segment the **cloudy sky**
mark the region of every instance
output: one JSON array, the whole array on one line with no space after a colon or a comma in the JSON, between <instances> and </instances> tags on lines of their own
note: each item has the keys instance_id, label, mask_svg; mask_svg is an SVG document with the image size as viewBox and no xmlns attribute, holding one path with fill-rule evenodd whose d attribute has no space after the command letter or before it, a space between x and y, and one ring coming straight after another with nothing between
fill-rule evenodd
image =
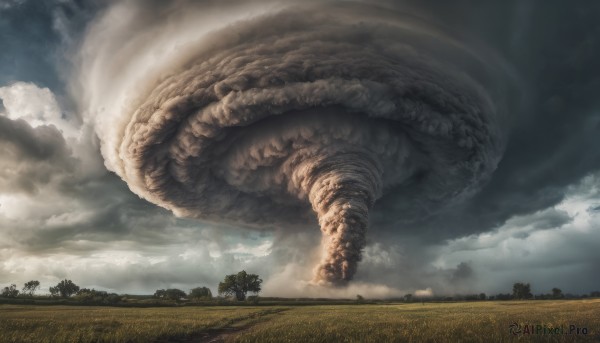
<instances>
[{"instance_id":1,"label":"cloudy sky","mask_svg":"<svg viewBox=\"0 0 600 343\"><path fill-rule=\"evenodd\" d=\"M600 102L600 21L600 4L592 0L570 4L564 1L443 2L439 1L313 1L298 8L294 1L186 1L0 0L0 286L40 279L43 292L65 277L81 286L125 293L151 293L160 288L216 287L223 276L244 269L264 278L264 296L398 296L429 288L435 294L510 292L514 282L531 282L533 293L548 293L555 286L567 293L586 293L600 289ZM327 286L342 280L343 288Z\"/></svg>"}]
</instances>

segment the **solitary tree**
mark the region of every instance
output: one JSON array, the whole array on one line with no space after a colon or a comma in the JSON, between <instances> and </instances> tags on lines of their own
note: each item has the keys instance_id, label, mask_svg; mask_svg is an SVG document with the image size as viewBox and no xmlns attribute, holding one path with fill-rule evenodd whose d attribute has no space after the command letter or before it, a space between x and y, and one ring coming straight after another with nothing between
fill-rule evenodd
<instances>
[{"instance_id":1,"label":"solitary tree","mask_svg":"<svg viewBox=\"0 0 600 343\"><path fill-rule=\"evenodd\" d=\"M531 289L529 283L525 284L526 283L515 283L513 286L513 298L518 299L528 299L532 297Z\"/></svg>"},{"instance_id":2,"label":"solitary tree","mask_svg":"<svg viewBox=\"0 0 600 343\"><path fill-rule=\"evenodd\" d=\"M19 294L19 290L17 289L15 284L13 284L11 285L3 288L1 295L4 297L14 298L18 296Z\"/></svg>"},{"instance_id":3,"label":"solitary tree","mask_svg":"<svg viewBox=\"0 0 600 343\"><path fill-rule=\"evenodd\" d=\"M80 289L80 287L75 284L70 280L65 279L60 282L55 286L54 287L50 287L50 292L53 296L57 296L59 295L64 298L66 298L72 296L72 295L77 293Z\"/></svg>"},{"instance_id":4,"label":"solitary tree","mask_svg":"<svg viewBox=\"0 0 600 343\"><path fill-rule=\"evenodd\" d=\"M212 298L212 293L210 289L206 287L196 287L196 288L190 290L189 296L190 298L201 299L201 298L210 299Z\"/></svg>"},{"instance_id":5,"label":"solitary tree","mask_svg":"<svg viewBox=\"0 0 600 343\"><path fill-rule=\"evenodd\" d=\"M480 293L479 295L479 299L482 300L486 300L487 297L485 293Z\"/></svg>"},{"instance_id":6,"label":"solitary tree","mask_svg":"<svg viewBox=\"0 0 600 343\"><path fill-rule=\"evenodd\" d=\"M563 293L562 295L562 290L558 288L553 288L552 291L552 297L555 299L559 299L564 297Z\"/></svg>"},{"instance_id":7,"label":"solitary tree","mask_svg":"<svg viewBox=\"0 0 600 343\"><path fill-rule=\"evenodd\" d=\"M23 289L22 288L23 293L27 293L29 296L33 296L34 292L40 287L40 282L36 280L32 280L25 283Z\"/></svg>"},{"instance_id":8,"label":"solitary tree","mask_svg":"<svg viewBox=\"0 0 600 343\"><path fill-rule=\"evenodd\" d=\"M411 294L408 294L404 295L404 301L407 302L411 302L412 300L413 295Z\"/></svg>"},{"instance_id":9,"label":"solitary tree","mask_svg":"<svg viewBox=\"0 0 600 343\"><path fill-rule=\"evenodd\" d=\"M228 295L235 295L237 300L240 301L245 300L247 292L252 292L256 293L260 292L261 288L262 279L260 279L258 275L254 274L249 274L243 270L236 274L227 275L224 280L225 281L219 283L218 290L219 294Z\"/></svg>"}]
</instances>

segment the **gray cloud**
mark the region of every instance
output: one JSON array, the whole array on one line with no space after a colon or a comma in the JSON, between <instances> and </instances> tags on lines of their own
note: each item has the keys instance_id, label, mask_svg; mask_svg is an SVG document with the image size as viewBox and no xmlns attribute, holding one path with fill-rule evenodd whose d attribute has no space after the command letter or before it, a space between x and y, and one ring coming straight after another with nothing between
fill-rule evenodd
<instances>
[{"instance_id":1,"label":"gray cloud","mask_svg":"<svg viewBox=\"0 0 600 343\"><path fill-rule=\"evenodd\" d=\"M33 128L23 120L11 120L0 115L0 153L2 157L0 164L0 188L4 192L25 192L33 194L37 193L39 187L52 181L56 177L62 177L74 171L76 161L71 157L71 153L61 133L54 126L45 126Z\"/></svg>"},{"instance_id":2,"label":"gray cloud","mask_svg":"<svg viewBox=\"0 0 600 343\"><path fill-rule=\"evenodd\" d=\"M473 271L469 264L464 262L462 262L457 265L456 269L452 274L452 281L455 282L461 281L469 278L473 275Z\"/></svg>"},{"instance_id":3,"label":"gray cloud","mask_svg":"<svg viewBox=\"0 0 600 343\"><path fill-rule=\"evenodd\" d=\"M600 206L590 206L588 209L589 212L600 212Z\"/></svg>"},{"instance_id":4,"label":"gray cloud","mask_svg":"<svg viewBox=\"0 0 600 343\"><path fill-rule=\"evenodd\" d=\"M591 172L600 170L600 158L598 149L591 148L600 144L598 108L600 104L595 94L600 81L598 65L594 61L600 57L600 39L596 33L600 28L594 16L600 11L597 3L588 2L583 6L570 6L552 0L541 9L532 2L527 1L507 7L510 20L497 16L492 16L491 28L497 25L507 32L496 31L485 38L496 41L511 38L510 42L502 52L517 69L520 77L527 105L515 118L508 145L503 158L489 184L477 195L463 205L439 217L426 222L414 223L413 227L427 227L431 238L435 240L461 234L486 231L491 227L498 226L514 215L531 213L555 205L563 199L569 185L577 182ZM448 236L436 229L441 225L447 228ZM514 23L514 25L500 25L500 21ZM496 8L492 6L485 11ZM484 25L478 22L476 26Z\"/></svg>"}]
</instances>

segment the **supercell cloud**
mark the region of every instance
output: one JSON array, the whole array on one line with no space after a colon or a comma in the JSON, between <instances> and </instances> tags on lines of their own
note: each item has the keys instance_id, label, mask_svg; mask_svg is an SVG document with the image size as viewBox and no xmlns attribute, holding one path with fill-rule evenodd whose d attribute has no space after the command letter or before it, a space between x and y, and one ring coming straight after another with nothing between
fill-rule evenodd
<instances>
[{"instance_id":1,"label":"supercell cloud","mask_svg":"<svg viewBox=\"0 0 600 343\"><path fill-rule=\"evenodd\" d=\"M416 0L315 1L273 0L122 0L0 0L0 287L39 279L44 290L66 277L83 287L133 293L152 293L158 288L215 287L224 275L244 269L262 276L266 296L385 297L413 294L491 294L509 292L514 282L531 282L533 294L548 293L555 286L567 293L582 294L599 289L600 193L600 33L600 3L514 0L492 2Z\"/></svg>"},{"instance_id":2,"label":"supercell cloud","mask_svg":"<svg viewBox=\"0 0 600 343\"><path fill-rule=\"evenodd\" d=\"M424 211L428 213L475 193L496 169L504 148L509 111L509 73L503 62L486 49L463 42L433 25L387 9L357 4L312 4L301 7L281 8L268 7L251 17L233 15L228 25L217 30L204 28L201 21L181 13L186 7L159 6L154 15L166 14L179 20L142 21L143 11L127 5L106 14L105 18L124 13L129 24L100 31L108 19L97 21L84 48L82 67L93 70L83 76L85 112L99 135L107 167L118 174L136 194L183 217L242 224L250 228L268 226L283 230L316 230L318 225L322 233L322 255L314 271L314 283L344 285L355 275L368 235L369 213L382 207L395 209L393 217L415 217ZM148 35L112 58L94 44L107 36L119 37L123 28L133 28ZM121 65L116 62L124 56L128 57Z\"/></svg>"}]
</instances>

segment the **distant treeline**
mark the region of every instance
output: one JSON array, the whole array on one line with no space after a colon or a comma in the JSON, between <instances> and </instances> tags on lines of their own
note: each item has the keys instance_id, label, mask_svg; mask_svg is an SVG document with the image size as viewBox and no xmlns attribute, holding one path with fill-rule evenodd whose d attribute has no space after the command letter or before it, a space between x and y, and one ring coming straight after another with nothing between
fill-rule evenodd
<instances>
[{"instance_id":1,"label":"distant treeline","mask_svg":"<svg viewBox=\"0 0 600 343\"><path fill-rule=\"evenodd\" d=\"M250 274L243 270L236 274L226 275L223 281L219 283L218 290L220 297L214 299L210 289L204 286L193 288L187 293L182 290L174 288L156 290L152 296L140 296L122 295L94 289L82 288L69 279L61 280L57 285L49 287L50 295L39 296L34 294L40 287L40 281L32 280L25 283L20 291L14 283L3 288L0 294L0 302L24 304L28 303L39 304L112 305L155 306L173 306L183 304L205 304L218 305L227 304L234 299L239 302L244 301L252 303L258 303L258 295L246 297L248 292L258 294L261 289L262 280L255 274Z\"/></svg>"},{"instance_id":2,"label":"distant treeline","mask_svg":"<svg viewBox=\"0 0 600 343\"><path fill-rule=\"evenodd\" d=\"M538 294L525 298L516 298L512 293L500 293L493 295L486 295L485 293L475 294L462 294L450 296L411 297L394 298L389 300L404 302L420 302L424 301L426 302L430 301L434 302L453 301L481 301L485 300L494 301L519 300L527 299L530 300L540 300L563 299L577 299L596 298L600 298L600 291L593 291L588 294L575 294L567 293L559 297L557 297L552 294Z\"/></svg>"},{"instance_id":3,"label":"distant treeline","mask_svg":"<svg viewBox=\"0 0 600 343\"><path fill-rule=\"evenodd\" d=\"M243 271L237 274L228 275L223 282L219 284L219 294L223 296L213 297L211 290L204 286L193 288L187 293L179 289L159 289L152 295L139 295L119 294L80 287L70 280L62 280L56 286L50 287L50 295L35 295L40 286L39 281L34 280L27 282L20 291L14 284L3 288L0 294L0 303L7 304L64 305L94 305L138 307L177 306L216 306L239 305L311 305L373 303L406 302L441 302L522 300L573 299L596 298L600 297L600 291L593 291L588 294L564 294L560 288L552 288L551 293L532 295L530 283L514 283L512 293L501 293L489 296L484 293L447 296L415 296L407 294L400 298L382 299L367 299L357 294L355 299L303 298L290 298L246 296L246 292L251 291L257 293L260 289L260 280L257 275L249 274Z\"/></svg>"}]
</instances>

